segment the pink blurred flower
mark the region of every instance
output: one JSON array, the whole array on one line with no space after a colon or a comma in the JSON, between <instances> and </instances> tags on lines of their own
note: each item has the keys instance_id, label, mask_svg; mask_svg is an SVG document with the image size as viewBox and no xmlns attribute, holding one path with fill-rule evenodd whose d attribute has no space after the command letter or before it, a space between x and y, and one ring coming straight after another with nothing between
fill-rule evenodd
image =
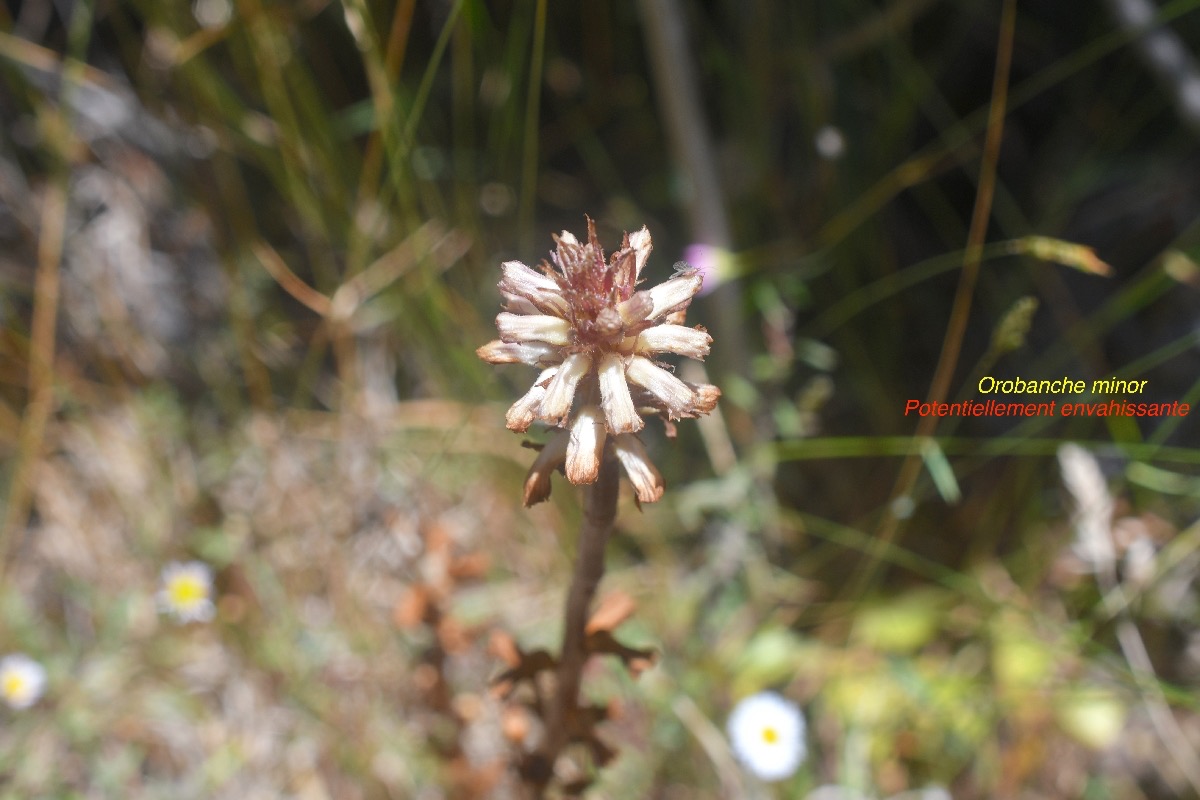
<instances>
[{"instance_id":1,"label":"pink blurred flower","mask_svg":"<svg viewBox=\"0 0 1200 800\"><path fill-rule=\"evenodd\" d=\"M728 265L731 259L731 255L728 250L712 245L700 243L694 243L687 246L684 251L684 260L689 265L695 268L702 277L703 281L699 294L703 295L709 293L730 277Z\"/></svg>"}]
</instances>

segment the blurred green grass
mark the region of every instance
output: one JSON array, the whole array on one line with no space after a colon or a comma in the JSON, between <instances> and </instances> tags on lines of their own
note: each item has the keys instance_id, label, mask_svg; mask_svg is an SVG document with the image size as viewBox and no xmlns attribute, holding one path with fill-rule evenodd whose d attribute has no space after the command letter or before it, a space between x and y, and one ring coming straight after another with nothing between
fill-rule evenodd
<instances>
[{"instance_id":1,"label":"blurred green grass","mask_svg":"<svg viewBox=\"0 0 1200 800\"><path fill-rule=\"evenodd\" d=\"M46 697L29 711L0 711L0 797L441 797L518 796L506 766L514 722L486 685L502 667L489 636L508 630L524 648L555 647L578 507L564 484L548 508L519 510L519 478L529 455L499 422L526 374L485 369L472 351L492 336L499 262L539 260L556 232L594 215L610 248L623 230L649 225L656 244L650 274L663 276L687 244L687 176L676 167L634 4L197 1L77 4L69 21L47 2L0 10L1 148L0 436L6 497L0 643L38 658L51 673ZM730 213L745 304L735 310L751 341L745 373L715 376L735 461L726 465L696 429L651 446L670 488L662 505L623 512L607 584L639 602L625 638L661 651L660 664L635 682L612 665L597 666L584 690L623 709L608 731L623 753L594 789L595 797L717 797L730 784L761 795L705 747L738 696L775 686L805 705L813 754L799 775L764 796L796 797L833 782L881 796L936 783L959 797L1189 797L1153 713L1167 703L1186 729L1195 719L1197 417L1142 426L1128 420L945 423L896 540L875 544L901 456L925 453L902 404L926 392L943 335L973 201L999 16L997 3L715 3L689 6L688 56L697 65ZM1080 2L1019 10L1011 102L989 241L954 394L972 395L971 374L1148 378L1158 399L1200 401L1195 332L1198 258L1195 142L1133 54L1130 36ZM1118 503L1114 529L1128 572L1120 615L1081 565L1054 455L1071 440L1093 443ZM161 566L196 557L217 569L218 619L176 628L153 607ZM1032 235L1092 245L1117 277L1083 275L1028 254ZM993 352L993 333L1021 297L1040 302L1015 351ZM1119 643L1118 621L1136 621L1158 674L1152 692ZM1186 41L1197 42L1196 2L1176 0L1160 13ZM446 581L455 557L487 555L484 575ZM812 140L829 125L845 138L841 158L820 158ZM863 591L846 592L868 556L887 566ZM440 619L405 614L420 593L434 598ZM715 326L718 306L700 302L696 321ZM1150 548L1149 578L1132 558Z\"/></svg>"}]
</instances>

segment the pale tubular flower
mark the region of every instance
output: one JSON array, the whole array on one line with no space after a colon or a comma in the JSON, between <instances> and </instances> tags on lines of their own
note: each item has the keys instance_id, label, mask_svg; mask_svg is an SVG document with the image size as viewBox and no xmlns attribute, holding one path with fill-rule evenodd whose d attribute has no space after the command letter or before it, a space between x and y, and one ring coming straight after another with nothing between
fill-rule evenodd
<instances>
[{"instance_id":1,"label":"pale tubular flower","mask_svg":"<svg viewBox=\"0 0 1200 800\"><path fill-rule=\"evenodd\" d=\"M540 405L539 418L552 424L562 425L572 406L576 390L581 380L590 372L591 360L586 354L578 353L567 357L547 388L546 393Z\"/></svg>"},{"instance_id":2,"label":"pale tubular flower","mask_svg":"<svg viewBox=\"0 0 1200 800\"><path fill-rule=\"evenodd\" d=\"M762 780L771 781L783 780L795 773L807 755L804 718L798 706L775 692L761 692L741 700L732 711L727 721L727 730L733 751L744 766Z\"/></svg>"},{"instance_id":3,"label":"pale tubular flower","mask_svg":"<svg viewBox=\"0 0 1200 800\"><path fill-rule=\"evenodd\" d=\"M598 477L606 434L605 426L600 408L592 404L579 410L570 424L568 445L565 461L565 469L568 480L576 484L586 484L594 482Z\"/></svg>"},{"instance_id":4,"label":"pale tubular flower","mask_svg":"<svg viewBox=\"0 0 1200 800\"><path fill-rule=\"evenodd\" d=\"M649 503L658 501L662 497L664 490L662 476L650 460L642 442L634 434L620 434L614 438L614 451L622 466L628 475L635 491L635 495L639 503Z\"/></svg>"},{"instance_id":5,"label":"pale tubular flower","mask_svg":"<svg viewBox=\"0 0 1200 800\"><path fill-rule=\"evenodd\" d=\"M635 254L635 278L639 278L644 267L652 250L652 241L648 229L644 226L641 230L629 235L629 245L633 250Z\"/></svg>"},{"instance_id":6,"label":"pale tubular flower","mask_svg":"<svg viewBox=\"0 0 1200 800\"><path fill-rule=\"evenodd\" d=\"M523 315L507 312L503 312L497 316L496 322L502 341L522 343L529 342L541 342L553 345L564 346L570 343L570 326L566 321L558 317L549 315Z\"/></svg>"},{"instance_id":7,"label":"pale tubular flower","mask_svg":"<svg viewBox=\"0 0 1200 800\"><path fill-rule=\"evenodd\" d=\"M508 312L520 315L536 315L541 313L537 306L527 299L523 297L504 292L501 293L505 301L505 308Z\"/></svg>"},{"instance_id":8,"label":"pale tubular flower","mask_svg":"<svg viewBox=\"0 0 1200 800\"><path fill-rule=\"evenodd\" d=\"M663 324L646 329L640 334L635 345L639 354L645 355L659 353L669 353L682 355L695 359L702 359L708 355L712 339L702 327L692 328L680 325Z\"/></svg>"},{"instance_id":9,"label":"pale tubular flower","mask_svg":"<svg viewBox=\"0 0 1200 800\"><path fill-rule=\"evenodd\" d=\"M566 301L554 280L549 277L534 270L518 261L510 261L502 263L503 277L499 285L500 290L510 304L517 298L522 298L541 313L564 317L568 310Z\"/></svg>"},{"instance_id":10,"label":"pale tubular flower","mask_svg":"<svg viewBox=\"0 0 1200 800\"><path fill-rule=\"evenodd\" d=\"M653 305L648 317L652 319L686 308L703 285L703 278L698 272L690 271L681 274L663 283L648 290Z\"/></svg>"},{"instance_id":11,"label":"pale tubular flower","mask_svg":"<svg viewBox=\"0 0 1200 800\"><path fill-rule=\"evenodd\" d=\"M477 349L477 356L491 363L523 363L544 369L532 387L507 411L506 426L523 433L536 419L562 430L551 438L535 461L525 483L525 505L543 501L550 493L550 473L561 468L572 483L587 484L597 480L607 440L633 483L639 502L653 502L662 496L662 480L635 434L644 427L643 414L661 417L672 432L671 420L697 417L712 411L721 393L715 386L686 384L648 358L664 353L700 359L708 355L712 340L703 328L684 326L685 312L703 282L697 270L685 265L664 283L644 291L636 289L653 247L648 228L626 234L620 248L606 261L592 221L588 219L588 237L582 241L566 230L554 238L557 246L538 271L518 261L504 261L499 286L506 308L495 320L501 338Z\"/></svg>"},{"instance_id":12,"label":"pale tubular flower","mask_svg":"<svg viewBox=\"0 0 1200 800\"><path fill-rule=\"evenodd\" d=\"M198 560L185 563L172 562L164 567L161 577L161 587L157 595L158 604L161 611L175 617L180 622L184 623L194 621L205 622L212 619L215 609L212 599L212 569L206 564Z\"/></svg>"},{"instance_id":13,"label":"pale tubular flower","mask_svg":"<svg viewBox=\"0 0 1200 800\"><path fill-rule=\"evenodd\" d=\"M515 342L511 343L495 340L477 349L476 353L478 357L491 363L523 363L528 365L545 367L562 362L562 357L557 347L543 342Z\"/></svg>"},{"instance_id":14,"label":"pale tubular flower","mask_svg":"<svg viewBox=\"0 0 1200 800\"><path fill-rule=\"evenodd\" d=\"M624 325L630 327L637 327L648 318L653 310L653 300L648 291L638 291L627 300L620 303L615 307L617 314ZM635 341L637 337L632 337Z\"/></svg>"},{"instance_id":15,"label":"pale tubular flower","mask_svg":"<svg viewBox=\"0 0 1200 800\"><path fill-rule=\"evenodd\" d=\"M682 381L643 356L633 356L626 369L627 379L643 387L660 400L669 411L671 419L683 418L696 401L696 393Z\"/></svg>"},{"instance_id":16,"label":"pale tubular flower","mask_svg":"<svg viewBox=\"0 0 1200 800\"><path fill-rule=\"evenodd\" d=\"M543 371L528 392L513 405L506 414L506 427L515 432L523 432L527 430L535 418L537 410L541 405L547 391L546 386L560 370L558 367L552 367Z\"/></svg>"},{"instance_id":17,"label":"pale tubular flower","mask_svg":"<svg viewBox=\"0 0 1200 800\"><path fill-rule=\"evenodd\" d=\"M18 653L5 656L0 661L0 696L10 708L20 710L32 706L43 694L46 682L46 670L40 663L23 654Z\"/></svg>"},{"instance_id":18,"label":"pale tubular flower","mask_svg":"<svg viewBox=\"0 0 1200 800\"><path fill-rule=\"evenodd\" d=\"M631 433L642 429L644 424L633 403L626 380L624 358L618 353L607 353L601 359L599 366L599 386L609 431L615 434Z\"/></svg>"}]
</instances>

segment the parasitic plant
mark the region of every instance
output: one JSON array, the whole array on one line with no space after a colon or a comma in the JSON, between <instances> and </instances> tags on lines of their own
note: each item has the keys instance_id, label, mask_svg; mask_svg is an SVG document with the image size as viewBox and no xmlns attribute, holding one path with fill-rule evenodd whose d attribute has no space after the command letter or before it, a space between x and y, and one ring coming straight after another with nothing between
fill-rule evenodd
<instances>
[{"instance_id":1,"label":"parasitic plant","mask_svg":"<svg viewBox=\"0 0 1200 800\"><path fill-rule=\"evenodd\" d=\"M632 482L638 502L656 502L663 494L663 481L636 433L644 427L643 415L662 417L672 435L674 420L697 417L713 410L721 392L714 385L685 383L653 359L660 354L677 354L700 360L708 354L712 339L703 328L682 325L687 308L703 284L700 272L680 262L674 277L646 291L636 288L653 246L647 228L625 236L621 248L606 262L591 219L587 219L588 237L585 243L566 231L555 237L557 248L539 272L518 261L505 262L499 287L507 308L495 320L501 337L478 349L478 356L492 363L523 363L543 369L528 392L511 406L505 418L508 429L524 433L536 419L558 428L535 461L525 482L524 501L528 507L549 497L551 473L562 468L572 484L592 484L597 480L607 440Z\"/></svg>"},{"instance_id":2,"label":"parasitic plant","mask_svg":"<svg viewBox=\"0 0 1200 800\"><path fill-rule=\"evenodd\" d=\"M609 752L594 736L595 711L580 707L578 700L582 667L593 652L632 653L588 628L589 609L604 570L604 550L617 513L618 462L630 479L638 504L661 499L664 483L639 437L646 416L662 418L669 436L674 436L674 421L711 413L721 393L716 386L683 382L655 358L665 353L703 359L713 341L704 328L684 326L685 312L704 282L699 271L680 261L673 277L649 289L637 289L653 245L647 228L624 236L621 246L607 261L589 217L586 242L565 231L555 237L556 248L538 271L518 261L505 262L499 288L506 305L495 321L501 338L478 348L478 356L491 363L522 363L542 370L530 389L507 411L506 426L523 433L537 420L556 429L535 459L523 486L526 507L549 498L552 473L562 470L571 483L584 486L583 518L575 570L567 600L561 657L553 662L557 683L552 702L537 707L545 721L545 735L536 751L525 755L519 770L525 782L539 797L551 781L558 756L571 741L589 744L594 754ZM536 664L518 665L509 675L538 671Z\"/></svg>"}]
</instances>

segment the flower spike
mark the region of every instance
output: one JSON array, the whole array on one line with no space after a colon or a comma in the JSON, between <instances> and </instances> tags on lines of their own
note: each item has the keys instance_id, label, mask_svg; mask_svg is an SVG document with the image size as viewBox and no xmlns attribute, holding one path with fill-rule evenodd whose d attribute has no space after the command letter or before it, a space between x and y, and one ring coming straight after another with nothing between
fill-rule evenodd
<instances>
[{"instance_id":1,"label":"flower spike","mask_svg":"<svg viewBox=\"0 0 1200 800\"><path fill-rule=\"evenodd\" d=\"M512 405L506 417L507 428L522 433L537 419L559 430L541 450L526 479L524 500L527 507L546 499L550 493L550 475L562 470L573 484L589 484L597 480L607 441L631 480L638 503L655 502L663 495L663 482L636 433L644 427L643 415L661 417L673 434L673 420L699 417L713 411L721 392L716 386L684 383L653 359L665 353L703 360L713 341L704 328L683 325L687 309L703 283L699 272L686 266L663 283L647 290L637 290L653 246L647 227L624 235L621 247L606 260L591 219L587 218L587 238L583 241L566 230L553 237L555 249L538 271L518 261L503 262L499 289L506 305L495 321L501 338L477 349L477 356L491 363L523 363L544 370L527 393Z\"/></svg>"}]
</instances>

